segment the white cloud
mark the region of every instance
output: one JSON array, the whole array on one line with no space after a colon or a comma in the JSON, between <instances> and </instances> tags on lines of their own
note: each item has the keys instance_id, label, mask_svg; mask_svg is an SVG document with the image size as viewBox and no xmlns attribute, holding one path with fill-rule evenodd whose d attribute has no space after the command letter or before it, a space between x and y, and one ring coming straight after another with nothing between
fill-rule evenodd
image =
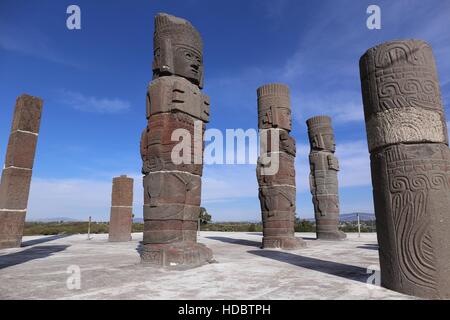
<instances>
[{"instance_id":1,"label":"white cloud","mask_svg":"<svg viewBox=\"0 0 450 320\"><path fill-rule=\"evenodd\" d=\"M202 182L202 201L205 203L224 202L237 199L238 198L246 198L257 197L258 191L258 186L256 178L256 165L215 165L213 166L205 166L204 170L204 174Z\"/></svg>"},{"instance_id":2,"label":"white cloud","mask_svg":"<svg viewBox=\"0 0 450 320\"><path fill-rule=\"evenodd\" d=\"M111 114L124 112L128 110L131 106L129 102L118 98L107 98L101 97L87 96L77 92L66 90L61 90L58 100L62 103L69 106L74 109L81 111L88 112L106 114Z\"/></svg>"},{"instance_id":3,"label":"white cloud","mask_svg":"<svg viewBox=\"0 0 450 320\"><path fill-rule=\"evenodd\" d=\"M299 92L295 91L292 96L292 106L294 118L295 120L303 125L307 118L321 114L323 114L330 116L335 124L340 125L352 122L360 122L364 121L364 115L361 94L357 92L347 91L339 91L327 94L327 93L321 95Z\"/></svg>"},{"instance_id":4,"label":"white cloud","mask_svg":"<svg viewBox=\"0 0 450 320\"><path fill-rule=\"evenodd\" d=\"M109 216L111 203L112 177L121 175L112 173L110 181L106 180L82 179L59 179L33 178L31 186L29 204L28 208L27 219L33 219L59 217L66 217L83 220L87 220L89 216L98 221L109 221ZM143 190L142 185L142 178L138 176L129 175L130 177L134 178L134 213L136 217L142 217Z\"/></svg>"},{"instance_id":5,"label":"white cloud","mask_svg":"<svg viewBox=\"0 0 450 320\"><path fill-rule=\"evenodd\" d=\"M1 21L0 22L0 30L3 30L0 34L0 48L5 50L39 58L49 61L74 67L80 67L76 62L67 59L67 57L56 50L53 42L47 35L35 28L20 27L9 25Z\"/></svg>"}]
</instances>

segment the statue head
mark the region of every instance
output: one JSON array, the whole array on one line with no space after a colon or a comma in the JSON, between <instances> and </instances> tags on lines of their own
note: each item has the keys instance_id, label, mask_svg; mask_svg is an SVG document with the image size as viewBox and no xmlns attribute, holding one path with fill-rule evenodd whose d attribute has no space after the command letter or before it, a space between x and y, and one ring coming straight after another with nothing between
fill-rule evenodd
<instances>
[{"instance_id":1,"label":"statue head","mask_svg":"<svg viewBox=\"0 0 450 320\"><path fill-rule=\"evenodd\" d=\"M336 148L333 130L331 124L331 118L327 116L316 116L311 118L306 121L308 128L308 133L310 142L311 150L322 150L332 152L334 153Z\"/></svg>"},{"instance_id":2,"label":"statue head","mask_svg":"<svg viewBox=\"0 0 450 320\"><path fill-rule=\"evenodd\" d=\"M257 89L258 103L258 125L260 129L278 128L290 131L292 127L292 123L290 99L289 87L283 84L267 84Z\"/></svg>"},{"instance_id":3,"label":"statue head","mask_svg":"<svg viewBox=\"0 0 450 320\"><path fill-rule=\"evenodd\" d=\"M201 37L197 30L187 20L163 13L158 13L155 18L154 47L153 74L153 78L156 78L167 75L175 75L183 77L201 88L203 87L203 46Z\"/></svg>"}]
</instances>

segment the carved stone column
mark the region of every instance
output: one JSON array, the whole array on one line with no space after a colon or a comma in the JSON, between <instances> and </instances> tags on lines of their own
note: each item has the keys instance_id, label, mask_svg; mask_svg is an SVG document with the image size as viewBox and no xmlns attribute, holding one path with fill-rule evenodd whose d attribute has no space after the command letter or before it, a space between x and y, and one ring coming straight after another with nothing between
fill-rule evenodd
<instances>
[{"instance_id":1,"label":"carved stone column","mask_svg":"<svg viewBox=\"0 0 450 320\"><path fill-rule=\"evenodd\" d=\"M340 240L346 238L346 234L338 230L339 222L339 205L338 178L339 164L337 159L334 154L336 148L333 130L331 124L331 118L327 116L317 116L307 120L308 133L311 149L309 157L310 167L310 187L315 214L317 239L326 240Z\"/></svg>"},{"instance_id":2,"label":"carved stone column","mask_svg":"<svg viewBox=\"0 0 450 320\"><path fill-rule=\"evenodd\" d=\"M125 242L131 240L132 222L133 196L133 184L134 180L124 175L114 178L113 177L112 196L112 201L110 218L109 229L109 242Z\"/></svg>"},{"instance_id":3,"label":"carved stone column","mask_svg":"<svg viewBox=\"0 0 450 320\"><path fill-rule=\"evenodd\" d=\"M198 219L200 214L204 124L209 121L209 98L200 91L203 86L203 71L202 40L196 29L186 20L165 14L158 14L155 18L153 80L148 87L147 100L147 116L148 124L142 135L141 144L141 152L143 163L144 185L144 244L141 256L143 264L168 267L194 267L212 261L212 250L197 242Z\"/></svg>"},{"instance_id":4,"label":"carved stone column","mask_svg":"<svg viewBox=\"0 0 450 320\"><path fill-rule=\"evenodd\" d=\"M362 89L368 142L371 159L372 180L381 266L381 284L385 287L400 292L425 298L450 298L450 159L447 128L435 63L431 47L427 43L417 40L406 40L385 43L370 49L361 57L360 64Z\"/></svg>"},{"instance_id":5,"label":"carved stone column","mask_svg":"<svg viewBox=\"0 0 450 320\"><path fill-rule=\"evenodd\" d=\"M23 231L27 209L33 166L40 125L43 102L40 98L34 97L25 94L18 97L16 103L13 120L6 156L5 166L2 173L0 188L0 248L7 248L20 247L22 239Z\"/></svg>"},{"instance_id":6,"label":"carved stone column","mask_svg":"<svg viewBox=\"0 0 450 320\"><path fill-rule=\"evenodd\" d=\"M295 176L295 162L296 148L295 139L289 135L292 125L289 89L286 85L278 84L267 84L257 89L258 103L258 125L261 135L261 150L257 168L257 177L259 185L259 195L263 224L263 248L297 249L305 246L305 242L299 238L295 238L296 189Z\"/></svg>"}]
</instances>

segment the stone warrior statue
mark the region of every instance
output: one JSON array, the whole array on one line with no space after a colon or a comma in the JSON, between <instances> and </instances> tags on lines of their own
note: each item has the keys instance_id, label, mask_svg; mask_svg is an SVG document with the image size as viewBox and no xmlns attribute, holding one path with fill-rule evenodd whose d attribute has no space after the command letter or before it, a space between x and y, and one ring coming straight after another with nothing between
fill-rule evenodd
<instances>
[{"instance_id":1,"label":"stone warrior statue","mask_svg":"<svg viewBox=\"0 0 450 320\"><path fill-rule=\"evenodd\" d=\"M295 238L294 227L295 221L296 199L295 164L296 147L294 138L289 135L292 126L291 119L291 111L289 89L286 85L278 84L267 84L257 89L258 103L258 125L261 137L261 150L257 168L257 177L259 185L259 197L261 206L263 225L263 248L296 249L305 246L305 242L299 238Z\"/></svg>"},{"instance_id":2,"label":"stone warrior statue","mask_svg":"<svg viewBox=\"0 0 450 320\"><path fill-rule=\"evenodd\" d=\"M158 14L155 19L153 75L153 80L148 87L146 116L149 124L141 136L141 153L143 162L144 186L144 218L145 222L143 244L141 255L142 262L151 265L173 267L194 267L212 261L212 251L205 246L197 243L197 227L200 211L204 123L209 122L209 98L200 91L203 86L203 71L202 40L196 29L186 20L166 14ZM184 148L179 155L174 149L180 141L172 141L172 135L178 129L186 133L182 138L186 139L190 149L187 153Z\"/></svg>"},{"instance_id":3,"label":"stone warrior statue","mask_svg":"<svg viewBox=\"0 0 450 320\"><path fill-rule=\"evenodd\" d=\"M444 111L441 100L440 88L434 59L431 47L425 42L417 40L387 42L370 49L361 57L360 68L366 127L369 150L371 157L371 171L379 248L382 286L400 292L425 298L450 299L450 152L448 146L448 135Z\"/></svg>"},{"instance_id":4,"label":"stone warrior statue","mask_svg":"<svg viewBox=\"0 0 450 320\"><path fill-rule=\"evenodd\" d=\"M333 130L331 124L331 118L327 116L317 116L307 120L308 133L311 149L309 157L310 167L310 187L315 214L317 238L325 240L338 240L346 238L346 234L338 230L339 220L339 210L338 179L337 174L339 170L339 164L337 159L334 154L335 150L335 142Z\"/></svg>"}]
</instances>

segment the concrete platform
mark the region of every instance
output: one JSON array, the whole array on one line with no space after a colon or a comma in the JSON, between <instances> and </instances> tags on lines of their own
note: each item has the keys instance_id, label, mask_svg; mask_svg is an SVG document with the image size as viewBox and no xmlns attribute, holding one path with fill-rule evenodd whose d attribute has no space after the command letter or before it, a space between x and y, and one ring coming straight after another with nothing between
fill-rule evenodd
<instances>
[{"instance_id":1,"label":"concrete platform","mask_svg":"<svg viewBox=\"0 0 450 320\"><path fill-rule=\"evenodd\" d=\"M87 240L87 235L35 237L24 237L23 248L0 250L0 299L246 299L412 299L407 296L367 283L372 273L366 269L379 269L376 234L362 234L361 239L355 234L349 234L347 240L335 242L313 240L316 234L297 234L307 240L307 248L294 251L263 250L259 248L262 235L258 233L236 233L202 232L199 241L207 245L213 250L217 263L186 271L167 271L141 266L137 250L143 234L133 234L133 241L126 243L108 243L106 235L93 235L93 240ZM80 270L80 290L66 284L74 284L72 271Z\"/></svg>"}]
</instances>

